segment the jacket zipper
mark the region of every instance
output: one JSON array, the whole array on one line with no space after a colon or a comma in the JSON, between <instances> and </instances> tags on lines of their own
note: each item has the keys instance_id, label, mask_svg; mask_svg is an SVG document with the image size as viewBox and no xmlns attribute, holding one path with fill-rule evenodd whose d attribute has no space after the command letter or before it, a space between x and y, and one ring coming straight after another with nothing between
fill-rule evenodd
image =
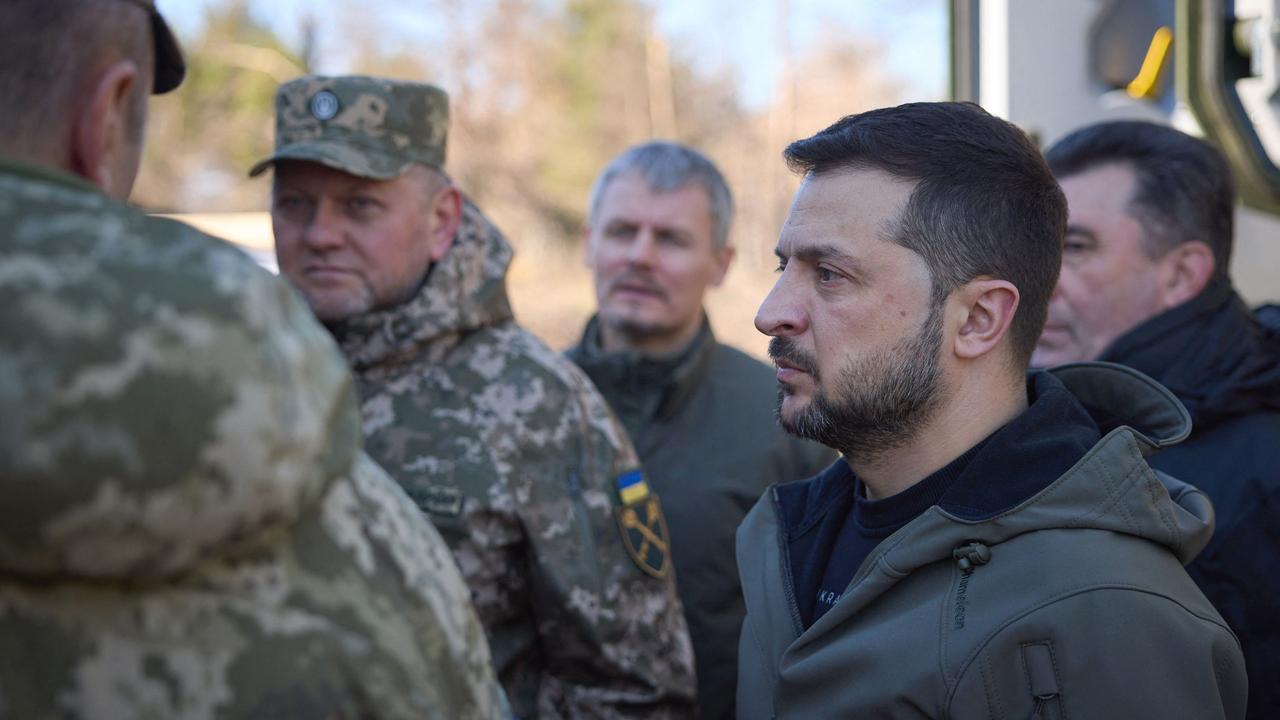
<instances>
[{"instance_id":1,"label":"jacket zipper","mask_svg":"<svg viewBox=\"0 0 1280 720\"><path fill-rule=\"evenodd\" d=\"M803 623L795 596L794 581L792 574L788 546L783 521L783 516L776 492L776 488L771 488L770 492L778 527L777 537L782 565L782 585L797 638L804 630Z\"/></svg>"}]
</instances>

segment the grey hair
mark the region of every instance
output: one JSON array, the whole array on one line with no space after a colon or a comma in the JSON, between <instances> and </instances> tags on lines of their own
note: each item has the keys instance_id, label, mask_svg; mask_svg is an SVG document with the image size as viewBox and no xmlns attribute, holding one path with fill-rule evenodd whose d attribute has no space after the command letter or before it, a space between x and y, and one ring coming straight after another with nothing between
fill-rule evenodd
<instances>
[{"instance_id":1,"label":"grey hair","mask_svg":"<svg viewBox=\"0 0 1280 720\"><path fill-rule=\"evenodd\" d=\"M632 173L642 176L653 192L672 192L696 182L706 191L709 201L713 233L713 247L720 248L727 245L734 212L734 203L732 194L723 176L712 161L691 147L668 141L653 141L629 148L610 162L594 183L590 198L590 217L592 221L598 217L603 196L610 183L622 175Z\"/></svg>"}]
</instances>

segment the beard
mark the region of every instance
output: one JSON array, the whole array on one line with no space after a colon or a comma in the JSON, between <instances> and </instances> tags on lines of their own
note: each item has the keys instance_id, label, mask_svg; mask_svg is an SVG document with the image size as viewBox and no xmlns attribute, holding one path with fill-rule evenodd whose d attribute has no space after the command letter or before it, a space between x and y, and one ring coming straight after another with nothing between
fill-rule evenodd
<instances>
[{"instance_id":1,"label":"beard","mask_svg":"<svg viewBox=\"0 0 1280 720\"><path fill-rule=\"evenodd\" d=\"M775 337L770 343L769 353L772 358L786 360L812 376L815 390L809 405L787 418L782 412L783 400L793 392L787 385L780 385L777 412L778 420L787 432L822 443L843 453L846 457L868 459L905 444L916 436L940 403L943 395L938 355L942 340L942 305L933 307L920 330L891 347L851 361L839 371L826 389L817 373L816 361L797 347L791 339Z\"/></svg>"}]
</instances>

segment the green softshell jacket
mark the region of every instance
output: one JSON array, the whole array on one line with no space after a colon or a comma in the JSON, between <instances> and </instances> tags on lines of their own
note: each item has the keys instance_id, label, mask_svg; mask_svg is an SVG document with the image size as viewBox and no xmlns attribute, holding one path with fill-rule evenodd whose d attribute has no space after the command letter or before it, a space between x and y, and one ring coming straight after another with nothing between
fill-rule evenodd
<instances>
[{"instance_id":1,"label":"green softshell jacket","mask_svg":"<svg viewBox=\"0 0 1280 720\"><path fill-rule=\"evenodd\" d=\"M1143 455L1187 437L1190 427L1187 413L1169 392L1139 372L1085 362L1052 371L1093 415L1127 422L1106 435L1064 475L1016 507L980 522L962 520L934 506L885 540L863 563L836 605L807 629L801 629L773 487L751 512L739 530L737 552L748 612L740 641L739 718L968 718L1187 719L1242 718L1248 686L1238 640L1182 569L1209 540L1213 525L1211 504L1199 490L1150 470Z\"/></svg>"}]
</instances>

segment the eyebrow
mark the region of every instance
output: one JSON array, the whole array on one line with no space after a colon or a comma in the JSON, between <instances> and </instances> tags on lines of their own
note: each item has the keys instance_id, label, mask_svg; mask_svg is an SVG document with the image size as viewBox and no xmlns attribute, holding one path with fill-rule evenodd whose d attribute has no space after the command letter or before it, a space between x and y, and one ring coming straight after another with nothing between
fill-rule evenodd
<instances>
[{"instance_id":1,"label":"eyebrow","mask_svg":"<svg viewBox=\"0 0 1280 720\"><path fill-rule=\"evenodd\" d=\"M683 240L688 240L693 237L693 233L677 226L669 225L655 225L654 228L655 235L664 233L674 236ZM608 219L603 226L607 229L622 228L632 229L637 228L643 223L624 218L617 217Z\"/></svg>"},{"instance_id":2,"label":"eyebrow","mask_svg":"<svg viewBox=\"0 0 1280 720\"><path fill-rule=\"evenodd\" d=\"M845 266L856 267L859 263L855 257L831 244L817 244L803 247L788 256L810 264L814 264L823 260L829 260ZM775 247L775 255L781 260L789 258Z\"/></svg>"},{"instance_id":3,"label":"eyebrow","mask_svg":"<svg viewBox=\"0 0 1280 720\"><path fill-rule=\"evenodd\" d=\"M1081 236L1091 240L1097 240L1095 233L1091 230L1083 226L1079 225L1068 224L1066 228L1065 235L1070 235Z\"/></svg>"}]
</instances>

